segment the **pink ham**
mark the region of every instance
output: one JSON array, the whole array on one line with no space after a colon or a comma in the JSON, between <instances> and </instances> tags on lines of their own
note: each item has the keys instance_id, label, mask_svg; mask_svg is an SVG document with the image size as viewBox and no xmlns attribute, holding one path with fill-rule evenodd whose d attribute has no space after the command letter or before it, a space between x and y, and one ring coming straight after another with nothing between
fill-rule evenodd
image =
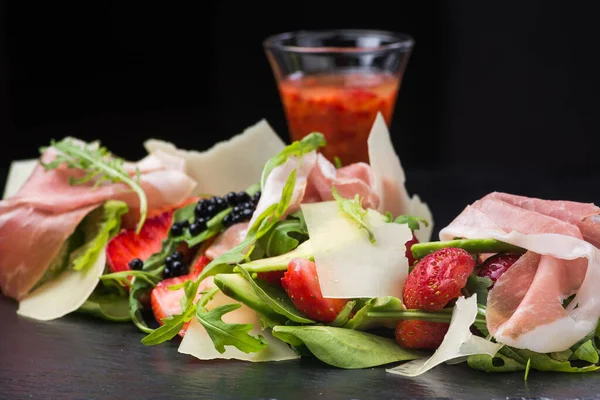
<instances>
[{"instance_id":1,"label":"pink ham","mask_svg":"<svg viewBox=\"0 0 600 400\"><path fill-rule=\"evenodd\" d=\"M329 201L334 199L331 189L336 188L341 197L346 198L354 198L357 193L361 199L363 207L368 208L377 209L379 205L379 198L375 191L372 173L369 165L365 163L356 163L336 169L334 165L321 154L318 154L316 164L308 178L308 186L303 203L307 203L321 201Z\"/></svg>"},{"instance_id":2,"label":"pink ham","mask_svg":"<svg viewBox=\"0 0 600 400\"><path fill-rule=\"evenodd\" d=\"M585 238L577 224L595 210L587 204L572 202L559 202L527 198L504 193L491 193L469 206L446 227L440 231L440 240L449 240L456 237L465 238L492 238L516 245L530 250L500 277L488 295L487 322L490 333L500 342L519 348L525 348L540 352L562 351L574 344L595 328L600 314L600 304L596 289L600 281L600 251ZM562 302L573 294L577 295L566 309Z\"/></svg>"},{"instance_id":3,"label":"pink ham","mask_svg":"<svg viewBox=\"0 0 600 400\"><path fill-rule=\"evenodd\" d=\"M39 164L26 182L16 195L0 202L0 290L7 296L20 300L26 295L43 275L60 250L64 242L74 231L83 218L92 210L107 200L114 199L125 201L133 210L140 206L138 198L125 184L103 184L95 189L91 187L93 183L72 186L69 182L69 177L79 178L83 175L82 171L73 169L69 170L64 165L54 170L47 171ZM140 162L140 182L148 198L149 208L157 208L178 204L189 197L196 183L181 170L181 165L172 158L168 160L160 167L160 156L149 156ZM42 159L46 162L51 161L55 155L54 149L50 148L43 154ZM129 163L127 167L131 169L135 164Z\"/></svg>"},{"instance_id":4,"label":"pink ham","mask_svg":"<svg viewBox=\"0 0 600 400\"><path fill-rule=\"evenodd\" d=\"M248 222L234 224L228 228L216 238L214 242L207 248L205 255L212 260L218 257L232 249L242 242L245 238L247 233L249 224Z\"/></svg>"}]
</instances>

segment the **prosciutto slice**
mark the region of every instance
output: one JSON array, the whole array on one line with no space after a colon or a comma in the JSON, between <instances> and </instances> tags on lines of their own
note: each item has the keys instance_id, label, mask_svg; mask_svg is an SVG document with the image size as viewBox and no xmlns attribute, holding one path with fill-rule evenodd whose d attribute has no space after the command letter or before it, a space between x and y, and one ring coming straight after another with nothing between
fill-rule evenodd
<instances>
[{"instance_id":1,"label":"prosciutto slice","mask_svg":"<svg viewBox=\"0 0 600 400\"><path fill-rule=\"evenodd\" d=\"M16 194L0 202L0 289L6 296L19 300L25 296L43 275L59 252L64 242L74 231L77 226L88 213L108 200L113 199L125 201L133 211L139 208L139 198L124 184L104 184L92 190L92 184L71 185L68 177L79 178L83 176L83 171L68 168L64 165L48 172L39 162L25 183ZM156 154L147 157L137 163L129 163L124 167L134 175L136 165L140 170L140 181L148 199L148 208L158 208L178 204L189 197L196 183L183 172L182 164L172 156ZM50 147L42 156L44 163L53 160L57 153Z\"/></svg>"},{"instance_id":2,"label":"prosciutto slice","mask_svg":"<svg viewBox=\"0 0 600 400\"><path fill-rule=\"evenodd\" d=\"M511 268L498 279L493 289L489 291L486 321L490 332L499 342L518 348L523 348L543 353L565 350L594 330L600 315L600 300L597 290L600 280L600 250L594 245L591 230L581 229L582 222L594 215L595 206L582 203L536 199L494 192L471 204L447 226L440 231L440 240L450 240L454 238L492 238L516 245L528 250ZM575 295L567 307L563 307L563 300Z\"/></svg>"}]
</instances>

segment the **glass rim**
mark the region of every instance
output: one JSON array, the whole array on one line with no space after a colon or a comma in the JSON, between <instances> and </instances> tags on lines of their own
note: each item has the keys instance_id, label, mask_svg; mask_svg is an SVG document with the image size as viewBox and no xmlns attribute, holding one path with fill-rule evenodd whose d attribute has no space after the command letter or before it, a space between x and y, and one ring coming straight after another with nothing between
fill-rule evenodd
<instances>
[{"instance_id":1,"label":"glass rim","mask_svg":"<svg viewBox=\"0 0 600 400\"><path fill-rule=\"evenodd\" d=\"M263 46L268 49L273 49L282 50L287 52L306 53L349 53L360 54L396 50L411 51L415 42L413 37L407 34L399 32L383 30L359 29L331 29L329 30L301 30L284 32L268 36L263 42ZM390 43L371 47L353 47L331 46L303 46L287 45L281 44L284 40L299 36L332 35L354 34L371 35L391 38L394 40Z\"/></svg>"}]
</instances>

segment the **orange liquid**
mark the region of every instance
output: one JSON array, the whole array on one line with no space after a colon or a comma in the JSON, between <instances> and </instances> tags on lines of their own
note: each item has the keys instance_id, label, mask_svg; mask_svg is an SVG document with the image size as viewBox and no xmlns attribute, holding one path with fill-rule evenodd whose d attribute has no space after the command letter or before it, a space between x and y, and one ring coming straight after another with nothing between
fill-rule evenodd
<instances>
[{"instance_id":1,"label":"orange liquid","mask_svg":"<svg viewBox=\"0 0 600 400\"><path fill-rule=\"evenodd\" d=\"M344 165L356 162L368 162L367 139L377 114L380 111L389 127L391 122L400 80L399 77L381 73L348 73L313 76L290 77L280 82L279 88L285 111L291 140L298 140L312 132L321 132L327 140L327 146L320 151L332 162L337 155Z\"/></svg>"}]
</instances>

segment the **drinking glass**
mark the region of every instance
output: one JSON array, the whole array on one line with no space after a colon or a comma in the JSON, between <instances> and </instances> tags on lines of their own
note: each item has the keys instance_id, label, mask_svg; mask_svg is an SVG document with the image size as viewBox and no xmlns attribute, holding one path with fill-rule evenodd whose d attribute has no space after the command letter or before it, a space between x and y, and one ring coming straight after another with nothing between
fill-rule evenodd
<instances>
[{"instance_id":1,"label":"drinking glass","mask_svg":"<svg viewBox=\"0 0 600 400\"><path fill-rule=\"evenodd\" d=\"M378 112L382 113L387 125L391 125L397 96L405 69L414 45L414 39L407 34L378 30L323 30L319 31L301 31L282 33L269 37L262 43L277 83L286 118L290 140L295 141L312 132L321 132L327 140L327 147L321 151L332 162L336 156L345 164L368 161L367 138Z\"/></svg>"}]
</instances>

